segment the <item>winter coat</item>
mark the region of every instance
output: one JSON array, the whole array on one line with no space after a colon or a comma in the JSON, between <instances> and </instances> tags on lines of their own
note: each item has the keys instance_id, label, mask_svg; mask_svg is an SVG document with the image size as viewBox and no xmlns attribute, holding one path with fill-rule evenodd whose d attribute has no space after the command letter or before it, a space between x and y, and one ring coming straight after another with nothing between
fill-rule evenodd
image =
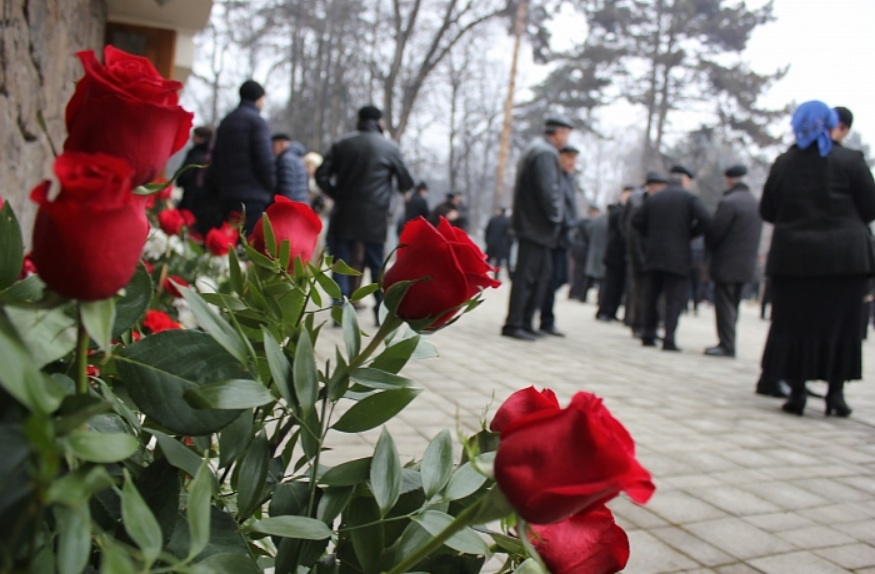
<instances>
[{"instance_id":1,"label":"winter coat","mask_svg":"<svg viewBox=\"0 0 875 574\"><path fill-rule=\"evenodd\" d=\"M626 244L624 234L622 227L622 217L625 206L619 203L608 206L608 233L606 246L603 261L606 267L623 268L626 264Z\"/></svg>"},{"instance_id":2,"label":"winter coat","mask_svg":"<svg viewBox=\"0 0 875 574\"><path fill-rule=\"evenodd\" d=\"M817 146L802 150L795 145L774 161L765 185L759 211L764 220L774 224L774 231L766 268L768 276L798 276L875 275L870 232L866 224L875 218L875 185L871 172L859 152L835 145L826 157L820 157Z\"/></svg>"},{"instance_id":3,"label":"winter coat","mask_svg":"<svg viewBox=\"0 0 875 574\"><path fill-rule=\"evenodd\" d=\"M718 205L705 236L705 241L710 260L710 278L717 283L744 283L753 280L756 267L756 263L762 228L762 223L758 213L758 203L746 184L738 183L726 191Z\"/></svg>"},{"instance_id":4,"label":"winter coat","mask_svg":"<svg viewBox=\"0 0 875 574\"><path fill-rule=\"evenodd\" d=\"M708 226L710 217L701 201L695 196L685 190L677 182L672 182L665 188L646 197L639 211L633 215L632 226L642 234L644 249L644 264L642 269L646 272L657 271L679 275L687 276L691 268L691 239L702 234Z\"/></svg>"},{"instance_id":5,"label":"winter coat","mask_svg":"<svg viewBox=\"0 0 875 574\"><path fill-rule=\"evenodd\" d=\"M387 235L389 211L393 195L393 179L400 193L413 188L414 182L403 160L399 147L383 135L376 121L361 122L357 131L343 137L332 145L315 175L318 186L336 202L331 214L328 235L334 238L356 240L369 243L384 243Z\"/></svg>"},{"instance_id":6,"label":"winter coat","mask_svg":"<svg viewBox=\"0 0 875 574\"><path fill-rule=\"evenodd\" d=\"M585 267L585 273L587 277L591 277L597 279L603 279L605 272L604 257L607 245L608 233L608 214L602 213L592 218L591 224L588 229L588 243Z\"/></svg>"},{"instance_id":7,"label":"winter coat","mask_svg":"<svg viewBox=\"0 0 875 574\"><path fill-rule=\"evenodd\" d=\"M496 215L491 218L488 223L485 231L486 253L490 259L505 259L509 258L513 240L511 233L511 223L509 218L505 215Z\"/></svg>"},{"instance_id":8,"label":"winter coat","mask_svg":"<svg viewBox=\"0 0 875 574\"><path fill-rule=\"evenodd\" d=\"M512 218L512 226L517 238L551 248L556 246L563 218L563 205L564 199L561 183L563 174L559 164L558 153L555 147L543 138L538 138L528 146L519 162L516 177Z\"/></svg>"},{"instance_id":9,"label":"winter coat","mask_svg":"<svg viewBox=\"0 0 875 574\"><path fill-rule=\"evenodd\" d=\"M238 107L224 118L218 126L209 177L214 183L220 199L259 202L266 205L272 203L275 184L275 161L267 123L261 117L258 109L253 102L244 99Z\"/></svg>"},{"instance_id":10,"label":"winter coat","mask_svg":"<svg viewBox=\"0 0 875 574\"><path fill-rule=\"evenodd\" d=\"M300 143L294 142L276 158L276 194L284 196L294 201L309 204L308 174L303 160L306 150Z\"/></svg>"},{"instance_id":11,"label":"winter coat","mask_svg":"<svg viewBox=\"0 0 875 574\"><path fill-rule=\"evenodd\" d=\"M176 184L183 189L183 194L177 208L186 209L194 213L198 210L198 205L203 199L204 177L206 168L191 168L182 172L176 180ZM188 150L183 161L183 166L208 164L211 160L210 143L204 142L195 145Z\"/></svg>"}]
</instances>

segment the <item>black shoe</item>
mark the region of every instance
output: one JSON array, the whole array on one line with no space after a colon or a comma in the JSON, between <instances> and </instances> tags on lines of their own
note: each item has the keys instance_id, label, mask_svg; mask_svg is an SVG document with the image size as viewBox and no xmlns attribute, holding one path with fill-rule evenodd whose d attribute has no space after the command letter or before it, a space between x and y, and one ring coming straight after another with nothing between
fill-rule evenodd
<instances>
[{"instance_id":1,"label":"black shoe","mask_svg":"<svg viewBox=\"0 0 875 574\"><path fill-rule=\"evenodd\" d=\"M537 339L547 336L546 333L539 331L534 330L534 329L526 327L523 327L523 330L527 333L533 336Z\"/></svg>"},{"instance_id":2,"label":"black shoe","mask_svg":"<svg viewBox=\"0 0 875 574\"><path fill-rule=\"evenodd\" d=\"M550 326L548 327L541 327L539 333L542 334L559 337L565 337L565 334L557 329L555 326Z\"/></svg>"},{"instance_id":3,"label":"black shoe","mask_svg":"<svg viewBox=\"0 0 875 574\"><path fill-rule=\"evenodd\" d=\"M705 349L704 353L706 356L735 358L735 353L727 350L721 346L717 346L711 347Z\"/></svg>"},{"instance_id":4,"label":"black shoe","mask_svg":"<svg viewBox=\"0 0 875 574\"><path fill-rule=\"evenodd\" d=\"M781 407L784 412L801 416L803 416L806 403L807 396L804 394L799 395L791 394L790 398Z\"/></svg>"},{"instance_id":5,"label":"black shoe","mask_svg":"<svg viewBox=\"0 0 875 574\"><path fill-rule=\"evenodd\" d=\"M666 340L663 342L662 351L680 352L682 350L673 342L675 341Z\"/></svg>"},{"instance_id":6,"label":"black shoe","mask_svg":"<svg viewBox=\"0 0 875 574\"><path fill-rule=\"evenodd\" d=\"M656 346L656 342L654 338L650 337L641 337L642 345L642 346L647 347L654 347Z\"/></svg>"},{"instance_id":7,"label":"black shoe","mask_svg":"<svg viewBox=\"0 0 875 574\"><path fill-rule=\"evenodd\" d=\"M502 336L513 338L520 340L529 341L535 341L538 337L526 330L522 328L514 328L510 329L504 328L501 333Z\"/></svg>"},{"instance_id":8,"label":"black shoe","mask_svg":"<svg viewBox=\"0 0 875 574\"><path fill-rule=\"evenodd\" d=\"M781 381L768 382L761 379L757 384L756 389L756 394L772 397L781 398L787 398L790 394L789 386L785 382Z\"/></svg>"},{"instance_id":9,"label":"black shoe","mask_svg":"<svg viewBox=\"0 0 875 574\"><path fill-rule=\"evenodd\" d=\"M596 316L597 321L608 322L612 322L618 320L615 318L605 314L600 314Z\"/></svg>"},{"instance_id":10,"label":"black shoe","mask_svg":"<svg viewBox=\"0 0 875 574\"><path fill-rule=\"evenodd\" d=\"M846 404L843 394L836 394L832 395L828 394L825 398L826 405L825 414L826 416L830 416L834 414L839 417L849 417L853 410Z\"/></svg>"}]
</instances>

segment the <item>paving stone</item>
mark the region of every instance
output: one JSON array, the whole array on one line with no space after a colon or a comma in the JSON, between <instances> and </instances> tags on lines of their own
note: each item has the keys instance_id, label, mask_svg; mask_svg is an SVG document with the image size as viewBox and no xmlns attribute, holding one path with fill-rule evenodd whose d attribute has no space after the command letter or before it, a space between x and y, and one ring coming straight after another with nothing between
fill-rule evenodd
<instances>
[{"instance_id":1,"label":"paving stone","mask_svg":"<svg viewBox=\"0 0 875 574\"><path fill-rule=\"evenodd\" d=\"M709 566L731 563L734 558L680 528L674 527L650 529L650 533L672 547L704 565Z\"/></svg>"},{"instance_id":2,"label":"paving stone","mask_svg":"<svg viewBox=\"0 0 875 574\"><path fill-rule=\"evenodd\" d=\"M781 508L740 488L732 486L690 489L690 492L709 504L723 510L729 514L735 516L777 512Z\"/></svg>"},{"instance_id":3,"label":"paving stone","mask_svg":"<svg viewBox=\"0 0 875 574\"><path fill-rule=\"evenodd\" d=\"M743 517L745 520L758 527L771 532L778 532L787 530L800 529L815 525L814 521L794 513L786 512L782 513L770 514Z\"/></svg>"},{"instance_id":4,"label":"paving stone","mask_svg":"<svg viewBox=\"0 0 875 574\"><path fill-rule=\"evenodd\" d=\"M630 544L630 558L624 571L630 574L660 574L700 567L701 565L675 550L650 534L643 531L635 531L628 533Z\"/></svg>"},{"instance_id":5,"label":"paving stone","mask_svg":"<svg viewBox=\"0 0 875 574\"><path fill-rule=\"evenodd\" d=\"M755 493L762 498L785 509L794 510L827 504L828 500L810 491L799 487L787 482L762 482L746 485L747 489Z\"/></svg>"},{"instance_id":6,"label":"paving stone","mask_svg":"<svg viewBox=\"0 0 875 574\"><path fill-rule=\"evenodd\" d=\"M819 555L845 568L856 569L867 567L875 567L875 546L859 543L850 545L818 550L814 552Z\"/></svg>"},{"instance_id":7,"label":"paving stone","mask_svg":"<svg viewBox=\"0 0 875 574\"><path fill-rule=\"evenodd\" d=\"M766 557L751 561L752 566L767 574L809 573L826 574L843 574L847 572L844 568L839 567L809 552L797 552L793 553Z\"/></svg>"},{"instance_id":8,"label":"paving stone","mask_svg":"<svg viewBox=\"0 0 875 574\"><path fill-rule=\"evenodd\" d=\"M732 517L686 525L685 528L697 536L736 558L746 559L769 555L794 550L793 546L781 539L740 519Z\"/></svg>"},{"instance_id":9,"label":"paving stone","mask_svg":"<svg viewBox=\"0 0 875 574\"><path fill-rule=\"evenodd\" d=\"M824 548L846 544L853 543L854 539L843 533L825 526L815 526L800 529L788 530L777 533L778 536L790 542L801 549L811 550L819 548Z\"/></svg>"},{"instance_id":10,"label":"paving stone","mask_svg":"<svg viewBox=\"0 0 875 574\"><path fill-rule=\"evenodd\" d=\"M662 492L658 490L648 503L647 509L673 524L683 524L724 517L726 513L707 503L687 493L676 491Z\"/></svg>"},{"instance_id":11,"label":"paving stone","mask_svg":"<svg viewBox=\"0 0 875 574\"><path fill-rule=\"evenodd\" d=\"M870 542L875 541L875 520L867 520L863 521L836 524L831 527L848 535L861 542Z\"/></svg>"},{"instance_id":12,"label":"paving stone","mask_svg":"<svg viewBox=\"0 0 875 574\"><path fill-rule=\"evenodd\" d=\"M762 571L753 568L747 564L739 563L726 566L720 567L715 570L718 574L762 574Z\"/></svg>"}]
</instances>

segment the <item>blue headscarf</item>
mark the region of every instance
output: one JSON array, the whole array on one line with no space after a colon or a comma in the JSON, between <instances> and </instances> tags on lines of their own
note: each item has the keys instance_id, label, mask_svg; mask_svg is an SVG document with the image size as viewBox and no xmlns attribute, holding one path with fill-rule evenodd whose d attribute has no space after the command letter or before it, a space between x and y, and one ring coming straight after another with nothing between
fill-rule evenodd
<instances>
[{"instance_id":1,"label":"blue headscarf","mask_svg":"<svg viewBox=\"0 0 875 574\"><path fill-rule=\"evenodd\" d=\"M833 144L830 135L830 130L836 127L838 123L838 117L834 109L821 101L813 100L801 104L794 112L791 123L795 135L797 146L802 149L807 149L812 143L817 142L820 156L825 157L829 154Z\"/></svg>"}]
</instances>

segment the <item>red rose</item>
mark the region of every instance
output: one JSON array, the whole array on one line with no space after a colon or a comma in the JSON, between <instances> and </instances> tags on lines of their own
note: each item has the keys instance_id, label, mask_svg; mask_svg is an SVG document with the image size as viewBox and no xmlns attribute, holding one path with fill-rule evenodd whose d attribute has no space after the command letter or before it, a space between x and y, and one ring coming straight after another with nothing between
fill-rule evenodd
<instances>
[{"instance_id":1,"label":"red rose","mask_svg":"<svg viewBox=\"0 0 875 574\"><path fill-rule=\"evenodd\" d=\"M18 279L21 280L26 278L32 275L37 274L37 270L35 265L32 259L32 254L28 253L30 254L25 255L22 262L22 268L19 275Z\"/></svg>"},{"instance_id":2,"label":"red rose","mask_svg":"<svg viewBox=\"0 0 875 574\"><path fill-rule=\"evenodd\" d=\"M486 287L496 287L501 284L490 276L495 269L487 264L485 255L470 239L465 232L452 226L443 216L437 228L421 217L407 223L401 234L396 262L384 275L383 286L384 292L397 282L425 280L412 284L395 312L401 319L410 320L434 319L425 329L432 330L439 328L453 318L460 307Z\"/></svg>"},{"instance_id":3,"label":"red rose","mask_svg":"<svg viewBox=\"0 0 875 574\"><path fill-rule=\"evenodd\" d=\"M213 255L222 256L226 255L232 247L236 245L239 236L238 232L234 227L227 223L223 223L220 228L211 229L207 234L205 242L206 247Z\"/></svg>"},{"instance_id":4,"label":"red rose","mask_svg":"<svg viewBox=\"0 0 875 574\"><path fill-rule=\"evenodd\" d=\"M76 85L76 89L66 108L66 120L68 136L63 149L70 151L102 152L124 158L134 169L131 183L135 187L153 180L160 174L170 156L186 144L193 116L178 105L178 92L182 87L182 83L163 79L146 58L129 54L107 45L104 50L104 64L100 64L92 50L76 53L84 67L85 75Z\"/></svg>"},{"instance_id":5,"label":"red rose","mask_svg":"<svg viewBox=\"0 0 875 574\"><path fill-rule=\"evenodd\" d=\"M584 513L574 515L567 519L552 525L532 525L537 538L533 540L536 550L552 574L615 574L624 568L628 560L630 551L628 538L623 529L616 524L610 511L602 504Z\"/></svg>"},{"instance_id":6,"label":"red rose","mask_svg":"<svg viewBox=\"0 0 875 574\"><path fill-rule=\"evenodd\" d=\"M33 261L45 283L55 291L67 297L88 301L109 298L129 282L135 272L149 229L144 209L144 199L131 193L130 177L131 169L124 160L106 155L66 152L56 159L54 169L60 183L60 192L54 200L49 200L50 182L45 181L31 191L31 199L39 204L33 231Z\"/></svg>"},{"instance_id":7,"label":"red rose","mask_svg":"<svg viewBox=\"0 0 875 574\"><path fill-rule=\"evenodd\" d=\"M164 312L156 310L147 310L145 319L143 321L143 326L149 329L154 334L167 330L178 329L182 329L181 325Z\"/></svg>"},{"instance_id":8,"label":"red rose","mask_svg":"<svg viewBox=\"0 0 875 574\"><path fill-rule=\"evenodd\" d=\"M88 377L99 377L100 375L100 370L97 366L89 364L86 368L86 373Z\"/></svg>"},{"instance_id":9,"label":"red rose","mask_svg":"<svg viewBox=\"0 0 875 574\"><path fill-rule=\"evenodd\" d=\"M290 242L290 255L289 270L293 268L295 258L300 257L304 263L310 261L322 228L322 222L309 205L291 200L283 196L276 195L273 202L266 210L276 240L277 248L285 241ZM263 219L259 219L254 228L249 240L253 248L268 255L264 238Z\"/></svg>"},{"instance_id":10,"label":"red rose","mask_svg":"<svg viewBox=\"0 0 875 574\"><path fill-rule=\"evenodd\" d=\"M495 461L496 480L503 493L524 519L535 524L550 524L586 510L596 504L603 503L624 491L637 503L647 502L654 490L650 474L635 459L634 442L626 430L603 405L601 399L589 393L578 392L567 408L561 409L552 392L538 393L533 386L513 394L499 410L491 429L500 433L501 439Z\"/></svg>"},{"instance_id":11,"label":"red rose","mask_svg":"<svg viewBox=\"0 0 875 574\"><path fill-rule=\"evenodd\" d=\"M180 298L182 295L177 286L189 287L191 285L181 277L177 275L171 275L164 280L163 287L166 292L175 298Z\"/></svg>"},{"instance_id":12,"label":"red rose","mask_svg":"<svg viewBox=\"0 0 875 574\"><path fill-rule=\"evenodd\" d=\"M178 235L183 227L190 228L195 222L194 216L190 211L182 209L168 209L158 213L158 219L160 227L165 234L170 235Z\"/></svg>"}]
</instances>

